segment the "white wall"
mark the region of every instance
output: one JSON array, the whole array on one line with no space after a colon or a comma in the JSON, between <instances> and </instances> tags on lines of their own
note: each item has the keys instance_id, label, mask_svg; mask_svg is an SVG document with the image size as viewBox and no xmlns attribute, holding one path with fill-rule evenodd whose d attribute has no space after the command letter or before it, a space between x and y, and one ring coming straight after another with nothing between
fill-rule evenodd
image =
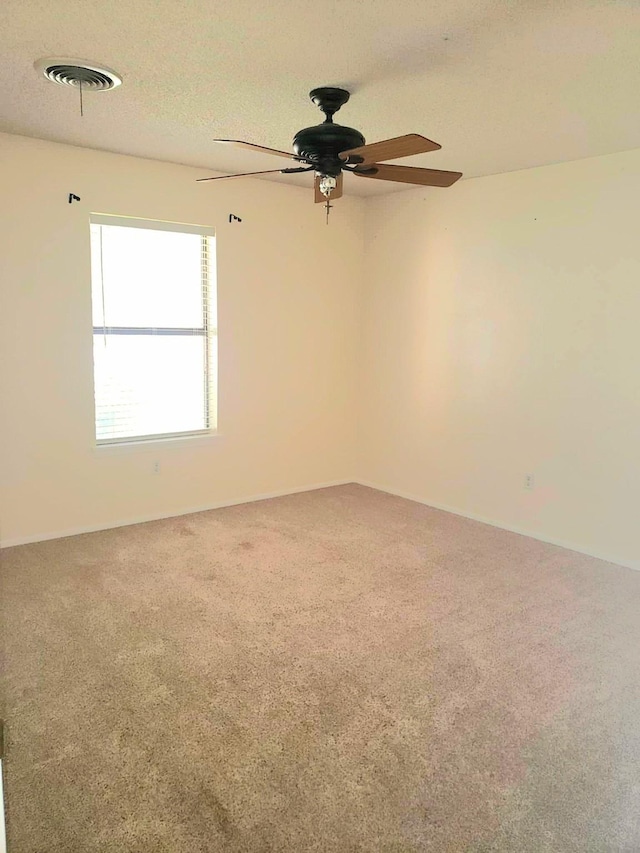
<instances>
[{"instance_id":1,"label":"white wall","mask_svg":"<svg viewBox=\"0 0 640 853\"><path fill-rule=\"evenodd\" d=\"M360 479L421 500L640 568L640 150L548 167L461 182L448 190L417 190L369 201L367 214L366 306L363 333ZM522 489L526 472L535 474L534 491Z\"/></svg>"},{"instance_id":2,"label":"white wall","mask_svg":"<svg viewBox=\"0 0 640 853\"><path fill-rule=\"evenodd\" d=\"M640 151L462 182L447 190L413 190L366 201L345 197L335 206L329 228L309 191L251 179L212 185L194 183L199 170L0 134L1 229L0 238L0 534L4 544L179 512L352 478L640 568L640 239ZM209 441L127 450L94 449L88 220L90 211L213 225L217 229L220 332L220 436ZM526 472L535 474L535 490L522 489ZM227 223L230 211L243 218L241 226ZM154 461L161 462L161 475L152 475ZM82 202L68 205L71 190Z\"/></svg>"},{"instance_id":3,"label":"white wall","mask_svg":"<svg viewBox=\"0 0 640 853\"><path fill-rule=\"evenodd\" d=\"M209 174L190 168L0 134L0 184L2 192L0 239L0 533L4 544L139 519L177 513L214 504L352 478L354 453L356 338L362 283L362 201L348 197L335 204L329 228L310 190L253 180L197 185L194 178ZM215 226L217 233L219 305L219 438L176 446L125 451L94 448L89 233L90 211ZM67 204L69 191L81 196L81 203ZM228 224L230 212L242 217L242 224ZM161 462L161 475L152 475L154 460Z\"/></svg>"}]
</instances>

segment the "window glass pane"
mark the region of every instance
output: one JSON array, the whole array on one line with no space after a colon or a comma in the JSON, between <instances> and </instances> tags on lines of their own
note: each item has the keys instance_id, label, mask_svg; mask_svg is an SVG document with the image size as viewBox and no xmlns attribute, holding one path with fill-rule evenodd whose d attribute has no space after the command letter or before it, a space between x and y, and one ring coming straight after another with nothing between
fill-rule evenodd
<instances>
[{"instance_id":1,"label":"window glass pane","mask_svg":"<svg viewBox=\"0 0 640 853\"><path fill-rule=\"evenodd\" d=\"M196 234L91 224L93 315L93 326L181 327L194 328L203 326L202 265L203 238Z\"/></svg>"},{"instance_id":2,"label":"window glass pane","mask_svg":"<svg viewBox=\"0 0 640 853\"><path fill-rule=\"evenodd\" d=\"M94 337L95 403L96 407L96 439L100 440L172 433L207 429L206 340L203 335L105 335L95 332Z\"/></svg>"}]
</instances>

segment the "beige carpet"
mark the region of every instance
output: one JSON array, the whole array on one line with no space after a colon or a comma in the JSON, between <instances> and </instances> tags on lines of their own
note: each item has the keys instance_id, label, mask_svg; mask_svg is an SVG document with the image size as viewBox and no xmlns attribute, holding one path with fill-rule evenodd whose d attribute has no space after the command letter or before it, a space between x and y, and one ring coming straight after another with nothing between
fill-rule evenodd
<instances>
[{"instance_id":1,"label":"beige carpet","mask_svg":"<svg viewBox=\"0 0 640 853\"><path fill-rule=\"evenodd\" d=\"M640 851L640 574L354 485L6 550L2 555L6 741L6 787L10 853L118 851L124 853L212 853L216 851L326 851L596 853Z\"/></svg>"}]
</instances>

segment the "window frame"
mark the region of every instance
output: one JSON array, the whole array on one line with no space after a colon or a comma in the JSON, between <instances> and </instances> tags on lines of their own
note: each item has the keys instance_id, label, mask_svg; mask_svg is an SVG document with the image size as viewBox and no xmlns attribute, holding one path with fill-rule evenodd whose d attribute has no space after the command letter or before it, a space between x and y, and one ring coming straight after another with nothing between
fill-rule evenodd
<instances>
[{"instance_id":1,"label":"window frame","mask_svg":"<svg viewBox=\"0 0 640 853\"><path fill-rule=\"evenodd\" d=\"M202 336L204 345L204 401L205 427L193 430L102 438L97 437L97 418L95 365L92 371L94 398L93 421L94 441L95 449L142 446L162 442L184 441L190 439L200 440L217 435L217 365L212 364L212 342L214 338L217 353L217 323L212 326L210 322L210 310L217 295L215 279L215 231L214 227L97 213L90 213L90 226L111 226L141 229L151 231L161 231L194 234L200 236L202 241L201 258L201 292L203 308L203 325L195 327L111 326L92 324L92 342L96 335L137 335ZM92 282L92 310L93 314L93 286Z\"/></svg>"}]
</instances>

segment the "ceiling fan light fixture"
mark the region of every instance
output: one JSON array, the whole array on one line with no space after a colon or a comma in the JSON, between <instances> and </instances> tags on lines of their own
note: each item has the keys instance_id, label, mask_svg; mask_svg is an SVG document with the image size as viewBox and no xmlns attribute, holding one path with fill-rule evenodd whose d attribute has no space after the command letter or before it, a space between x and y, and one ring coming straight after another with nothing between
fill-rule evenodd
<instances>
[{"instance_id":1,"label":"ceiling fan light fixture","mask_svg":"<svg viewBox=\"0 0 640 853\"><path fill-rule=\"evenodd\" d=\"M327 176L321 176L318 186L321 193L328 199L332 192L336 187L337 185L337 180L335 177Z\"/></svg>"},{"instance_id":2,"label":"ceiling fan light fixture","mask_svg":"<svg viewBox=\"0 0 640 853\"><path fill-rule=\"evenodd\" d=\"M49 57L37 60L34 64L35 70L54 83L75 88L81 88L85 91L109 91L121 85L122 79L117 73L108 67L96 64L85 60L72 58Z\"/></svg>"}]
</instances>

